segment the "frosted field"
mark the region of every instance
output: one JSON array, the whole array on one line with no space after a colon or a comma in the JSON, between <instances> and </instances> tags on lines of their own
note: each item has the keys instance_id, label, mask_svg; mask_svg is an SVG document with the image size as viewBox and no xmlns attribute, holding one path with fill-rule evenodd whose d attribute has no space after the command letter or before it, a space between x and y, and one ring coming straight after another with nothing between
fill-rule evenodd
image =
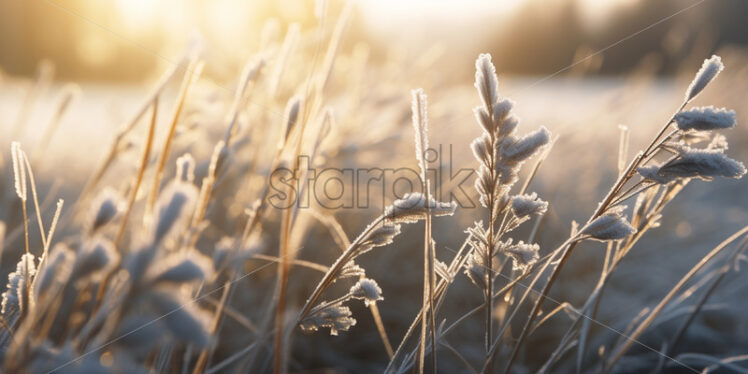
<instances>
[{"instance_id":1,"label":"frosted field","mask_svg":"<svg viewBox=\"0 0 748 374\"><path fill-rule=\"evenodd\" d=\"M631 137L627 161L642 148L677 108L693 73L694 68L674 79L652 79L645 75L628 78L581 78L503 77L499 71L500 94L512 99L524 133L543 124L558 138L530 188L551 204L535 239L543 255L561 243L571 230L571 221L584 222L616 178L620 124L628 127ZM588 359L595 359L600 344L609 344L640 311L655 304L690 268L721 241L748 223L748 180L719 179L712 182L692 181L663 212L662 226L648 232L616 269L596 319L607 327L593 325ZM331 166L359 168L406 166L417 170L412 148L413 129L410 123L410 88L422 87L429 96L429 123L432 148L440 145L454 168L476 168L469 144L480 132L470 110L479 102L472 84L446 85L428 75L403 81L387 80L376 90L361 95L362 108L357 110L338 80L330 105L338 105L335 138L327 156ZM147 85L80 84L80 94L60 124L47 150L34 147L53 112L60 85L53 85L34 103L25 133L19 140L32 160L37 153L45 155L33 171L43 200L50 190L72 207L88 176L99 163L119 126L130 118L149 90ZM404 228L394 247L378 249L379 255L363 257L361 263L384 291L384 300L377 303L392 344L397 344L420 307L421 279L421 225ZM696 320L680 348L721 357L743 354L748 346L748 323L744 257L734 265L742 271L730 273ZM370 316L362 306L352 308L359 324L339 335L295 333L291 368L343 368L351 372L382 371L388 360ZM174 157L190 150L200 160L195 174L205 173L212 145L222 137L235 82L213 82L206 78L198 83L189 97L176 133ZM723 132L730 142L729 156L748 162L748 110L743 108L748 90L747 68L737 54L722 57L728 69L693 104L723 106L738 111L738 127ZM255 324L261 322L274 279L273 270L242 279L230 303L231 312L245 317L227 318L214 359L218 363L252 341L241 328L243 318ZM544 311L558 307L557 299L577 305L585 300L597 280L606 245L587 241L577 248L549 296ZM13 175L10 169L10 139L28 82L6 77L0 84L0 122L6 169L2 183L5 206L12 201ZM217 205L228 211L229 219L217 217L196 248L209 256L216 239L233 231L231 216L240 216L244 206L224 196L256 193L258 181L223 185ZM447 262L465 239L464 231L481 211L477 209L459 209L449 221L434 220L437 259ZM533 370L551 353L569 323L563 311L527 341L529 349L521 359ZM298 258L329 266L339 253L320 224L311 219ZM454 283L439 316L449 322L481 303L480 293L462 274ZM240 119L243 131L252 126L271 128L283 120L282 105L262 99L250 100L244 117ZM476 315L448 339L469 360L482 360L482 320ZM122 173L133 174L144 141L142 120L122 158L104 178L103 183L117 183ZM352 208L333 212L351 239L384 207L376 206L369 209ZM298 309L321 274L304 269L289 276L291 310ZM162 144L179 86L174 81L160 97L159 122L155 144ZM687 309L671 308L663 318L640 341L659 349L658 334L673 330ZM657 356L635 344L618 369L622 372L656 366ZM277 257L278 212L270 214L269 237L258 253ZM465 370L455 357L443 352L439 371L452 372ZM2 273L11 272L20 248L16 239L15 250L3 254ZM266 155L253 162L252 170L259 175L271 169ZM77 225L62 222L55 237L64 238L76 233ZM558 368L574 368L575 353L561 360ZM252 155L253 143L237 150L242 157ZM526 239L532 227L523 227L515 236ZM475 197L472 179L462 187ZM361 85L372 88L376 77ZM50 219L53 209L48 207L44 218ZM507 279L498 278L497 285L507 284Z\"/></svg>"}]
</instances>

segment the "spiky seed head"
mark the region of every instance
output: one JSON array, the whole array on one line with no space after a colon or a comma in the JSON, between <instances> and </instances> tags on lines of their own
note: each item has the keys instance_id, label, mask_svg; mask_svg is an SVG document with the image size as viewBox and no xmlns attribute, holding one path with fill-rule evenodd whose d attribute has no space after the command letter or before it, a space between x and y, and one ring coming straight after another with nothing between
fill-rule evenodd
<instances>
[{"instance_id":1,"label":"spiky seed head","mask_svg":"<svg viewBox=\"0 0 748 374\"><path fill-rule=\"evenodd\" d=\"M492 62L490 54L480 54L476 61L475 86L478 92L484 107L489 109L493 108L493 104L499 100L498 93L498 80L495 68Z\"/></svg>"},{"instance_id":2,"label":"spiky seed head","mask_svg":"<svg viewBox=\"0 0 748 374\"><path fill-rule=\"evenodd\" d=\"M419 89L411 91L412 99L412 124L415 131L415 148L416 156L421 172L421 177L425 182L427 167L427 162L425 154L429 147L428 140L428 133L427 98L422 89Z\"/></svg>"},{"instance_id":3,"label":"spiky seed head","mask_svg":"<svg viewBox=\"0 0 748 374\"><path fill-rule=\"evenodd\" d=\"M309 314L300 324L301 328L306 331L316 331L320 328L330 328L330 334L336 336L339 331L346 331L356 324L356 320L352 316L351 309L340 304L328 304L324 302L319 307L312 309Z\"/></svg>"},{"instance_id":4,"label":"spiky seed head","mask_svg":"<svg viewBox=\"0 0 748 374\"><path fill-rule=\"evenodd\" d=\"M716 109L711 106L706 107L695 108L677 113L674 118L677 125L680 130L697 130L701 131L727 129L733 128L736 124L736 115L735 111L722 108Z\"/></svg>"},{"instance_id":5,"label":"spiky seed head","mask_svg":"<svg viewBox=\"0 0 748 374\"><path fill-rule=\"evenodd\" d=\"M724 66L719 56L713 55L709 59L705 60L700 69L695 76L686 92L686 101L690 101L702 91L724 68Z\"/></svg>"},{"instance_id":6,"label":"spiky seed head","mask_svg":"<svg viewBox=\"0 0 748 374\"><path fill-rule=\"evenodd\" d=\"M548 203L538 198L536 192L531 194L519 195L512 197L511 202L512 211L519 218L527 217L537 215L541 215L545 213L548 207Z\"/></svg>"},{"instance_id":7,"label":"spiky seed head","mask_svg":"<svg viewBox=\"0 0 748 374\"><path fill-rule=\"evenodd\" d=\"M357 282L354 286L352 286L349 292L352 297L358 299L362 299L367 307L372 304L376 303L376 301L383 300L381 288L378 285L373 279L363 278Z\"/></svg>"},{"instance_id":8,"label":"spiky seed head","mask_svg":"<svg viewBox=\"0 0 748 374\"><path fill-rule=\"evenodd\" d=\"M153 232L153 244L159 244L168 236L181 230L182 226L188 221L191 215L193 206L198 194L197 188L194 185L177 181L172 181L164 190L160 195L157 204L157 210L158 214L154 231Z\"/></svg>"},{"instance_id":9,"label":"spiky seed head","mask_svg":"<svg viewBox=\"0 0 748 374\"><path fill-rule=\"evenodd\" d=\"M612 208L591 222L580 231L580 235L585 236L600 241L621 240L633 234L637 231L634 227L629 224L623 214L626 206L617 206Z\"/></svg>"},{"instance_id":10,"label":"spiky seed head","mask_svg":"<svg viewBox=\"0 0 748 374\"><path fill-rule=\"evenodd\" d=\"M536 154L536 153L550 142L551 134L549 130L542 125L539 129L528 134L521 138L507 138L506 142L502 145L502 151L501 155L503 163L516 164L524 161Z\"/></svg>"},{"instance_id":11,"label":"spiky seed head","mask_svg":"<svg viewBox=\"0 0 748 374\"><path fill-rule=\"evenodd\" d=\"M510 256L513 261L513 269L524 272L538 260L539 256L538 254L539 250L539 246L536 244L531 244L520 241L516 244L507 246L503 248L503 252Z\"/></svg>"},{"instance_id":12,"label":"spiky seed head","mask_svg":"<svg viewBox=\"0 0 748 374\"><path fill-rule=\"evenodd\" d=\"M121 196L116 190L109 188L104 188L97 196L93 202L89 215L88 224L88 230L90 234L94 234L109 223L113 222L124 208L125 204Z\"/></svg>"},{"instance_id":13,"label":"spiky seed head","mask_svg":"<svg viewBox=\"0 0 748 374\"><path fill-rule=\"evenodd\" d=\"M740 179L746 172L746 168L742 163L726 156L721 149L698 149L686 148L680 157L663 165L658 171L658 175L665 177L678 178L697 178L709 180L715 177L722 177Z\"/></svg>"},{"instance_id":14,"label":"spiky seed head","mask_svg":"<svg viewBox=\"0 0 748 374\"><path fill-rule=\"evenodd\" d=\"M25 202L27 198L27 189L26 174L25 155L21 148L20 143L14 141L11 145L11 154L15 185L15 190L18 197Z\"/></svg>"}]
</instances>

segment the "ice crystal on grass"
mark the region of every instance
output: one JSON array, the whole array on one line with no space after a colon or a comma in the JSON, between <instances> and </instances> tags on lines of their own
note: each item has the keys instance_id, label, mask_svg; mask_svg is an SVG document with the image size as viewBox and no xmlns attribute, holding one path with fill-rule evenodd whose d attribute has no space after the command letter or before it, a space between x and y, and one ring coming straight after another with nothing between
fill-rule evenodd
<instances>
[{"instance_id":1,"label":"ice crystal on grass","mask_svg":"<svg viewBox=\"0 0 748 374\"><path fill-rule=\"evenodd\" d=\"M337 336L339 331L346 331L356 324L356 320L352 317L351 309L340 304L331 304L323 303L319 306L314 308L305 319L301 321L301 328L306 331L316 331L320 328L330 328L330 335Z\"/></svg>"},{"instance_id":2,"label":"ice crystal on grass","mask_svg":"<svg viewBox=\"0 0 748 374\"><path fill-rule=\"evenodd\" d=\"M723 140L718 139L709 146L714 148L700 149L695 149L686 147L682 148L681 153L678 157L662 165L652 165L638 168L637 171L646 179L661 184L665 184L677 179L694 178L706 180L710 180L716 177L722 177L739 179L746 173L746 169L743 163L727 157L722 151L727 147Z\"/></svg>"},{"instance_id":3,"label":"ice crystal on grass","mask_svg":"<svg viewBox=\"0 0 748 374\"><path fill-rule=\"evenodd\" d=\"M428 149L428 128L427 105L427 99L422 89L411 91L412 97L412 122L415 132L415 146L416 156L421 172L421 178L425 180L427 166L427 162L425 158L425 153Z\"/></svg>"},{"instance_id":4,"label":"ice crystal on grass","mask_svg":"<svg viewBox=\"0 0 748 374\"><path fill-rule=\"evenodd\" d=\"M343 267L336 279L337 280L348 278L359 277L365 275L365 270L358 265L353 261L351 260Z\"/></svg>"},{"instance_id":5,"label":"ice crystal on grass","mask_svg":"<svg viewBox=\"0 0 748 374\"><path fill-rule=\"evenodd\" d=\"M369 251L375 247L385 246L392 243L395 237L400 234L400 225L387 222L385 222L372 229L369 235L358 246L353 257L356 257Z\"/></svg>"},{"instance_id":6,"label":"ice crystal on grass","mask_svg":"<svg viewBox=\"0 0 748 374\"><path fill-rule=\"evenodd\" d=\"M476 251L473 251L468 258L464 265L465 271L465 275L477 286L482 289L485 289L487 282L487 268L485 262L485 257L483 254Z\"/></svg>"},{"instance_id":7,"label":"ice crystal on grass","mask_svg":"<svg viewBox=\"0 0 748 374\"><path fill-rule=\"evenodd\" d=\"M388 207L385 212L385 217L389 220L395 223L412 223L425 219L428 210L432 216L443 216L452 215L456 209L456 203L452 202L439 202L430 197L428 205L426 202L426 197L420 193L409 193L402 198L395 201L392 206Z\"/></svg>"},{"instance_id":8,"label":"ice crystal on grass","mask_svg":"<svg viewBox=\"0 0 748 374\"><path fill-rule=\"evenodd\" d=\"M723 70L724 66L719 56L712 55L710 59L705 60L700 69L697 73L686 92L686 101L689 101L699 94L719 73Z\"/></svg>"},{"instance_id":9,"label":"ice crystal on grass","mask_svg":"<svg viewBox=\"0 0 748 374\"><path fill-rule=\"evenodd\" d=\"M28 289L31 285L31 281L36 271L35 264L35 257L31 254L23 254L16 266L16 270L8 275L8 280L7 289L2 295L2 307L1 311L4 316L9 313L16 312L23 312L28 308L31 301L28 297Z\"/></svg>"},{"instance_id":10,"label":"ice crystal on grass","mask_svg":"<svg viewBox=\"0 0 748 374\"><path fill-rule=\"evenodd\" d=\"M589 237L596 240L603 241L616 240L623 239L637 232L637 230L628 223L623 213L625 206L616 206L595 219L586 226L580 231L580 235Z\"/></svg>"},{"instance_id":11,"label":"ice crystal on grass","mask_svg":"<svg viewBox=\"0 0 748 374\"><path fill-rule=\"evenodd\" d=\"M352 297L358 299L363 299L366 306L376 303L376 301L383 300L383 298L381 295L382 291L381 289L374 280L366 278L360 280L351 288L349 292Z\"/></svg>"},{"instance_id":12,"label":"ice crystal on grass","mask_svg":"<svg viewBox=\"0 0 748 374\"><path fill-rule=\"evenodd\" d=\"M507 163L512 164L523 162L534 155L544 146L550 142L550 133L546 128L541 126L539 129L526 135L521 138L507 138L502 146L501 156Z\"/></svg>"},{"instance_id":13,"label":"ice crystal on grass","mask_svg":"<svg viewBox=\"0 0 748 374\"><path fill-rule=\"evenodd\" d=\"M708 107L694 108L689 110L683 111L675 115L675 122L680 130L698 130L700 131L726 129L733 128L736 124L736 115L735 111L722 108L718 110L710 106Z\"/></svg>"},{"instance_id":14,"label":"ice crystal on grass","mask_svg":"<svg viewBox=\"0 0 748 374\"><path fill-rule=\"evenodd\" d=\"M15 184L14 185L17 196L22 200L25 201L27 197L26 168L24 160L25 155L24 154L20 147L20 143L16 142L12 142L11 147L11 154L14 177Z\"/></svg>"},{"instance_id":15,"label":"ice crystal on grass","mask_svg":"<svg viewBox=\"0 0 748 374\"><path fill-rule=\"evenodd\" d=\"M550 142L550 132L544 127L523 136L519 137L513 135L519 123L518 119L510 113L514 103L507 99L500 99L498 93L498 81L490 55L483 54L478 57L476 64L475 86L480 96L482 105L477 107L473 111L476 119L484 132L470 144L475 157L480 164L474 188L479 192L481 205L492 210L491 215L493 221L497 218L500 202L504 201L512 186L518 179L519 169L526 160L534 155Z\"/></svg>"},{"instance_id":16,"label":"ice crystal on grass","mask_svg":"<svg viewBox=\"0 0 748 374\"><path fill-rule=\"evenodd\" d=\"M659 168L658 175L677 178L697 178L709 180L715 177L740 178L746 173L746 169L743 163L732 159L726 156L721 150L701 149L688 149L676 159L667 163Z\"/></svg>"},{"instance_id":17,"label":"ice crystal on grass","mask_svg":"<svg viewBox=\"0 0 748 374\"><path fill-rule=\"evenodd\" d=\"M511 201L513 213L519 218L527 217L528 216L544 214L548 208L548 203L538 198L536 193L514 196Z\"/></svg>"},{"instance_id":18,"label":"ice crystal on grass","mask_svg":"<svg viewBox=\"0 0 748 374\"><path fill-rule=\"evenodd\" d=\"M483 103L487 107L491 107L494 103L498 101L498 94L497 90L498 84L498 80L495 68L490 54L481 54L476 61L475 86Z\"/></svg>"},{"instance_id":19,"label":"ice crystal on grass","mask_svg":"<svg viewBox=\"0 0 748 374\"><path fill-rule=\"evenodd\" d=\"M660 166L656 165L651 165L649 166L645 166L637 168L637 172L643 177L647 180L661 184L666 184L676 179L670 176L664 176L659 174Z\"/></svg>"},{"instance_id":20,"label":"ice crystal on grass","mask_svg":"<svg viewBox=\"0 0 748 374\"><path fill-rule=\"evenodd\" d=\"M453 281L453 277L450 271L449 270L449 266L443 262L438 260L437 260L434 265L435 272L443 279L450 283Z\"/></svg>"},{"instance_id":21,"label":"ice crystal on grass","mask_svg":"<svg viewBox=\"0 0 748 374\"><path fill-rule=\"evenodd\" d=\"M508 245L502 250L512 258L513 262L513 269L523 272L525 271L537 261L539 257L538 252L540 247L536 244L528 244L521 241L513 245Z\"/></svg>"}]
</instances>

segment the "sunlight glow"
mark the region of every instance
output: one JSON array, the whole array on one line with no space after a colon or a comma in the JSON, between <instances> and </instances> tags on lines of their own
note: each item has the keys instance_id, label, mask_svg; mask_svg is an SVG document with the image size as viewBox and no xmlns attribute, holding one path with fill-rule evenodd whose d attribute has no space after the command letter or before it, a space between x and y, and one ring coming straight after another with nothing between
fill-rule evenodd
<instances>
[{"instance_id":1,"label":"sunlight glow","mask_svg":"<svg viewBox=\"0 0 748 374\"><path fill-rule=\"evenodd\" d=\"M115 5L118 13L125 27L134 32L145 32L154 26L155 14L158 9L157 2L149 0L116 0Z\"/></svg>"}]
</instances>

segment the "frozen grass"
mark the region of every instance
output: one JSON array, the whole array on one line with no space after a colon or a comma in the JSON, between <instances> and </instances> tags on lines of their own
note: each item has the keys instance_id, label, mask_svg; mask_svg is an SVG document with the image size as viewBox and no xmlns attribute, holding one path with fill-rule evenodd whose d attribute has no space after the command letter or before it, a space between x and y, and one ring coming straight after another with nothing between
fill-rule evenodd
<instances>
[{"instance_id":1,"label":"frozen grass","mask_svg":"<svg viewBox=\"0 0 748 374\"><path fill-rule=\"evenodd\" d=\"M739 122L743 111L692 106L717 85L726 94L702 104L739 105L748 89L738 78L719 82L732 68L713 55L691 81L675 81L685 98L667 118L666 100L657 102L656 113L637 114L640 93L632 82L611 101L622 109L603 115L607 109L571 128L563 118L581 109L560 106L534 111L524 105L527 94L508 100L488 54L475 60L475 94L458 87L441 87L413 71L411 78L425 83L408 98L395 60L386 65L371 62L363 46L349 52L340 46L351 9L345 8L334 26L303 34L297 25L289 27L284 40L270 35L234 78L217 83L202 75L203 65L196 51L188 51L182 66L168 69L103 151L97 166L89 167L87 179L69 173L53 152L55 143L75 147L75 157L89 160L93 154L65 135L65 116L76 106L85 106L85 90L69 84L60 89L45 129L30 124L39 93L51 86L51 68L45 64L16 112L14 138L25 140L7 144L2 195L2 267L9 275L2 303L0 347L4 372L281 372L341 367L351 372L590 372L626 372L646 369L711 371L723 367L745 370L744 272L747 212L743 181L746 138ZM335 205L335 199L318 200L303 208L284 198L319 187L309 183L310 167L412 167L420 191L355 208ZM474 188L465 188L478 207L459 206L448 197L457 189L428 175L438 164L429 157L429 148L448 144L455 167L468 166L476 170ZM59 191L55 178L78 182ZM596 97L601 90L591 88L579 97ZM49 209L60 193L68 202ZM621 121L627 121L619 134L610 130ZM319 53L319 64L302 64ZM530 122L517 116L532 111ZM347 231L361 233L351 241ZM176 95L167 91L178 82Z\"/></svg>"}]
</instances>

